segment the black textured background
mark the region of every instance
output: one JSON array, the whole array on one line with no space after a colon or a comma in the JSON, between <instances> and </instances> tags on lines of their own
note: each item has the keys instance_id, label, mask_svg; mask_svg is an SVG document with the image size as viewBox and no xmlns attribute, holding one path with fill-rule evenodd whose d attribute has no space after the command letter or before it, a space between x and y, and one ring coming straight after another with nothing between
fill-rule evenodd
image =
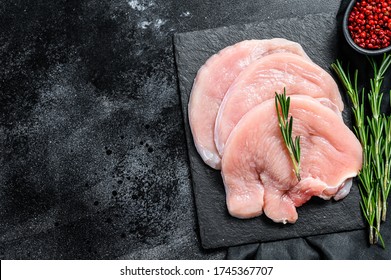
<instances>
[{"instance_id":1,"label":"black textured background","mask_svg":"<svg viewBox=\"0 0 391 280\"><path fill-rule=\"evenodd\" d=\"M323 12L336 13L340 1L300 0L194 1L162 0L59 0L55 1L31 0L3 0L0 4L0 239L0 259L222 259L226 257L226 250L203 250L200 245L192 191L176 75L172 38L176 33ZM286 258L285 249L276 250L286 243L277 243L274 257Z\"/></svg>"}]
</instances>

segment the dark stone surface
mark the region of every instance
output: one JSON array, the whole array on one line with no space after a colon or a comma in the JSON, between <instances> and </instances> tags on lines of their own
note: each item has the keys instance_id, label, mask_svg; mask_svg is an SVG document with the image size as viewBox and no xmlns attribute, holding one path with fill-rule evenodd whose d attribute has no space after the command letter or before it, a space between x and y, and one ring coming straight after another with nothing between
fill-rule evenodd
<instances>
[{"instance_id":1,"label":"dark stone surface","mask_svg":"<svg viewBox=\"0 0 391 280\"><path fill-rule=\"evenodd\" d=\"M225 246L233 246L253 242L262 242L351 230L364 228L364 224L361 216L359 203L360 197L356 184L354 185L350 194L340 202L328 201L315 198L298 209L299 219L295 224L282 225L274 223L264 216L248 220L241 220L230 216L226 208L224 187L220 172L209 168L202 160L194 146L187 115L187 106L193 82L198 70L211 55L228 46L246 39L265 39L277 37L281 37L295 41L301 44L310 58L324 69L328 70L331 63L336 60L338 53L337 27L335 18L335 14L319 14L296 18L288 18L216 29L177 34L174 39L177 60L179 81L183 107L189 156L202 244L206 248L213 248Z\"/></svg>"},{"instance_id":2,"label":"dark stone surface","mask_svg":"<svg viewBox=\"0 0 391 280\"><path fill-rule=\"evenodd\" d=\"M245 1L109 0L105 1L97 0L3 0L0 5L0 225L0 259L223 259L227 250L205 250L201 248L192 193L183 124L176 78L172 37L176 33L320 12L336 12L340 1Z\"/></svg>"}]
</instances>

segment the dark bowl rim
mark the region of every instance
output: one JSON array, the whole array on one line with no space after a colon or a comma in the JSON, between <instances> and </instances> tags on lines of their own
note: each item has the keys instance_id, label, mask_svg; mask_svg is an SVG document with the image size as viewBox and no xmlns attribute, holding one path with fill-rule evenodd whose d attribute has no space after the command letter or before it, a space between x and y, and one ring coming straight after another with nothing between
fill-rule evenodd
<instances>
[{"instance_id":1,"label":"dark bowl rim","mask_svg":"<svg viewBox=\"0 0 391 280\"><path fill-rule=\"evenodd\" d=\"M352 0L348 6L346 10L343 18L342 27L344 36L346 40L351 47L358 52L362 54L369 55L380 55L385 53L391 50L391 45L387 47L382 49L372 50L365 49L358 46L353 40L349 32L348 27L348 18L353 7L357 0Z\"/></svg>"}]
</instances>

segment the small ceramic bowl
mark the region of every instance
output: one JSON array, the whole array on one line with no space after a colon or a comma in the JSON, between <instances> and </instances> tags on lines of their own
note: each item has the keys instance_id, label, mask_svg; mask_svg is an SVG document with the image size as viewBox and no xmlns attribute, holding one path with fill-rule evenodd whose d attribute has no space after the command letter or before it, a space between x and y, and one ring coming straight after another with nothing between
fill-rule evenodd
<instances>
[{"instance_id":1,"label":"small ceramic bowl","mask_svg":"<svg viewBox=\"0 0 391 280\"><path fill-rule=\"evenodd\" d=\"M385 53L391 51L391 45L385 48L372 50L373 49L365 49L358 46L353 40L348 29L348 19L351 12L351 11L358 0L355 0L351 1L346 10L344 16L342 26L344 36L350 46L356 51L362 54L373 56L376 55L380 55Z\"/></svg>"}]
</instances>

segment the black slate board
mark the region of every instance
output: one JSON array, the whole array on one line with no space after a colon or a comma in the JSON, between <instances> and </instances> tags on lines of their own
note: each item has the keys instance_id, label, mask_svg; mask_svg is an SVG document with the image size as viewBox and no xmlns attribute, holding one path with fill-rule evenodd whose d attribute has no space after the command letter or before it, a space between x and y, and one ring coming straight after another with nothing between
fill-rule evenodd
<instances>
[{"instance_id":1,"label":"black slate board","mask_svg":"<svg viewBox=\"0 0 391 280\"><path fill-rule=\"evenodd\" d=\"M306 16L302 18L288 18L236 26L178 34L174 36L175 51L183 113L185 124L186 136L196 205L201 239L203 248L213 248L231 246L255 242L270 241L358 229L363 228L364 224L360 213L358 189L354 186L349 196L340 202L324 201L318 198L313 198L306 204L298 209L299 219L295 224L282 225L274 223L264 216L248 220L242 220L231 217L228 213L225 203L225 193L220 172L212 169L205 165L195 149L188 122L187 107L189 96L197 71L210 56L227 46L246 39L264 39L278 37L289 39L300 43L314 62L327 70L332 62L335 61L338 47L335 14L316 14Z\"/></svg>"}]
</instances>

